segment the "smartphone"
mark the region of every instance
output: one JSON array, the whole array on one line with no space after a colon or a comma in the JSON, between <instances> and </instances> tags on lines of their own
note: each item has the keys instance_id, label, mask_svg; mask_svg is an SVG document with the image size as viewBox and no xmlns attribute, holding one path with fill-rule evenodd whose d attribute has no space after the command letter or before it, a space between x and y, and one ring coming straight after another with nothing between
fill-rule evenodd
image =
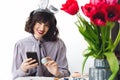
<instances>
[{"instance_id":1,"label":"smartphone","mask_svg":"<svg viewBox=\"0 0 120 80\"><path fill-rule=\"evenodd\" d=\"M31 63L33 64L34 63L38 63L38 59L37 52L26 52L27 56L27 58L37 59L36 60L36 62Z\"/></svg>"}]
</instances>

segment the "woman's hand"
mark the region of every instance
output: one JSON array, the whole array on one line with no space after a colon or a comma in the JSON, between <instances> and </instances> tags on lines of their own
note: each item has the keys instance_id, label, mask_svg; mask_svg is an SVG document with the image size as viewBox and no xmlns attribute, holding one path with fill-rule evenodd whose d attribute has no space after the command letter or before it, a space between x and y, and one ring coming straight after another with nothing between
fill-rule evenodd
<instances>
[{"instance_id":1,"label":"woman's hand","mask_svg":"<svg viewBox=\"0 0 120 80\"><path fill-rule=\"evenodd\" d=\"M33 63L37 61L36 60L31 58L27 58L29 59L25 59L21 65L20 67L22 71L26 72L30 69L38 66L38 63Z\"/></svg>"},{"instance_id":2,"label":"woman's hand","mask_svg":"<svg viewBox=\"0 0 120 80\"><path fill-rule=\"evenodd\" d=\"M53 60L49 57L46 57L47 61L45 64L44 62L44 64L50 73L52 73L54 76L59 77L61 74L58 69L58 64Z\"/></svg>"}]
</instances>

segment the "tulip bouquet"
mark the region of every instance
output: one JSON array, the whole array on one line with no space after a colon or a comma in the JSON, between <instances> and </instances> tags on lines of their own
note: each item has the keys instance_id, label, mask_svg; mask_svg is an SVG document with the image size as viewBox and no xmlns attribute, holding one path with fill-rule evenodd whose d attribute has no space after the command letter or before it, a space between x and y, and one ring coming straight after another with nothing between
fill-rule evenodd
<instances>
[{"instance_id":1,"label":"tulip bouquet","mask_svg":"<svg viewBox=\"0 0 120 80\"><path fill-rule=\"evenodd\" d=\"M79 11L79 9L78 2L75 0L67 0L66 3L62 4L62 6L61 10L62 10L70 14L71 15L76 15L77 17L77 21L75 23L79 30L79 31L84 38L87 42L89 46L88 47L85 51L84 54L85 59L84 59L82 68L82 72L83 74L84 70L85 63L90 55L96 59L107 59L108 63L109 63L110 69L112 73L110 77L109 76L109 80L114 80L117 73L119 69L119 64L117 58L114 53L114 51L116 47L119 43L120 39L120 29L117 36L115 40L116 41L112 41L111 36L111 31L115 24L116 21L117 23L120 19L120 5L118 4L118 0L90 0L89 3L88 3L83 6L81 6L81 9L83 13L89 20L88 22L84 17L82 17Z\"/></svg>"}]
</instances>

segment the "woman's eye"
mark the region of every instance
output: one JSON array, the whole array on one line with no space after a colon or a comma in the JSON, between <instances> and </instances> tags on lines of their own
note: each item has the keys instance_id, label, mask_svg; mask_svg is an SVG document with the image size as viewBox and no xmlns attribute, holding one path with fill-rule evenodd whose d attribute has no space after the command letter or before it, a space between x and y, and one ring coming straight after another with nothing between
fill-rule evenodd
<instances>
[{"instance_id":1,"label":"woman's eye","mask_svg":"<svg viewBox=\"0 0 120 80\"><path fill-rule=\"evenodd\" d=\"M42 24L42 22L38 22L38 24Z\"/></svg>"},{"instance_id":2,"label":"woman's eye","mask_svg":"<svg viewBox=\"0 0 120 80\"><path fill-rule=\"evenodd\" d=\"M47 27L50 25L45 25Z\"/></svg>"},{"instance_id":3,"label":"woman's eye","mask_svg":"<svg viewBox=\"0 0 120 80\"><path fill-rule=\"evenodd\" d=\"M48 28L48 25L44 25L47 26Z\"/></svg>"},{"instance_id":4,"label":"woman's eye","mask_svg":"<svg viewBox=\"0 0 120 80\"><path fill-rule=\"evenodd\" d=\"M43 23L38 23L41 24Z\"/></svg>"}]
</instances>

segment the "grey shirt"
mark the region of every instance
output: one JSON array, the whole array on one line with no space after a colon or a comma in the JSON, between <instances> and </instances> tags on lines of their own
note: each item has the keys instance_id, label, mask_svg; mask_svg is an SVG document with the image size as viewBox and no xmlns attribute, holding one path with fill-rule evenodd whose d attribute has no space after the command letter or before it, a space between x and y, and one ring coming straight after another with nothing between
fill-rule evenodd
<instances>
[{"instance_id":1,"label":"grey shirt","mask_svg":"<svg viewBox=\"0 0 120 80\"><path fill-rule=\"evenodd\" d=\"M52 42L54 41L47 41L43 40L39 41L36 40L33 35L31 36L30 36L24 39L20 40L15 44L14 51L13 61L12 70L13 76L13 80L18 77L31 76L40 76L53 77L55 76L50 73L49 72L45 67L46 66L42 65L40 59L41 61L41 57L45 57L48 56L52 58L53 60L57 62L59 70L62 74L60 77L66 77L70 75L70 73L68 69L68 64L66 56L66 48L64 43L61 39L57 39L59 40ZM39 62L39 66L37 68L33 68L28 71L27 73L23 72L20 68L21 63L22 65L23 60L27 58L26 53L28 51L33 51L37 52Z\"/></svg>"}]
</instances>

